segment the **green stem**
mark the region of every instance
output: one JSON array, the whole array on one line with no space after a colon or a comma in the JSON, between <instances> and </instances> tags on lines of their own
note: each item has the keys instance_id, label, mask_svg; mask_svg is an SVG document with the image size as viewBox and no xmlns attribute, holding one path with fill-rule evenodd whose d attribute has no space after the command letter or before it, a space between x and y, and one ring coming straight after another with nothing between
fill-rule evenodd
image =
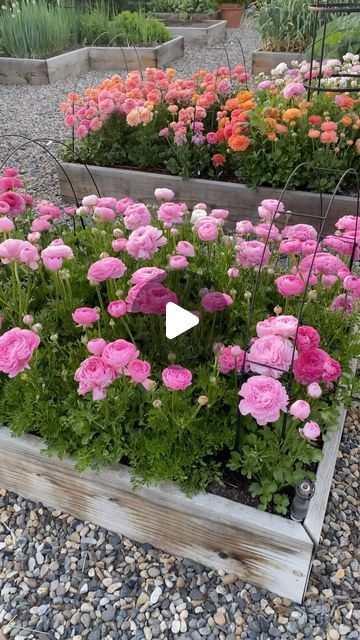
<instances>
[{"instance_id":1,"label":"green stem","mask_svg":"<svg viewBox=\"0 0 360 640\"><path fill-rule=\"evenodd\" d=\"M22 291L21 284L18 271L18 266L16 261L13 263L14 267L14 272L17 288L18 297L19 311L19 322L23 321L22 320L23 315L22 310Z\"/></svg>"},{"instance_id":2,"label":"green stem","mask_svg":"<svg viewBox=\"0 0 360 640\"><path fill-rule=\"evenodd\" d=\"M103 299L100 289L100 287L97 283L95 286L101 310L103 314L104 320L106 327L107 330L108 328L108 318Z\"/></svg>"}]
</instances>

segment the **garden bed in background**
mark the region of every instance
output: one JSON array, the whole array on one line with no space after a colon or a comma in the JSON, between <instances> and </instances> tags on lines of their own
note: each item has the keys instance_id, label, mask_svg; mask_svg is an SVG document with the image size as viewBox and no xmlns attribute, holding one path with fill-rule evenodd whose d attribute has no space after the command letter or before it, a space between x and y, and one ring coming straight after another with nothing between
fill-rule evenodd
<instances>
[{"instance_id":1,"label":"garden bed in background","mask_svg":"<svg viewBox=\"0 0 360 640\"><path fill-rule=\"evenodd\" d=\"M162 44L151 47L87 47L42 60L0 57L0 84L40 85L49 84L93 70L99 71L120 70L143 70L147 67L163 67L183 56L184 48L184 37L178 36Z\"/></svg>"},{"instance_id":2,"label":"garden bed in background","mask_svg":"<svg viewBox=\"0 0 360 640\"><path fill-rule=\"evenodd\" d=\"M272 70L279 64L285 62L290 68L292 60L301 62L304 58L304 54L300 53L256 50L252 54L252 72L255 76L260 73L265 73L266 75L270 75Z\"/></svg>"},{"instance_id":3,"label":"garden bed in background","mask_svg":"<svg viewBox=\"0 0 360 640\"><path fill-rule=\"evenodd\" d=\"M229 221L233 224L244 217L253 220L257 219L257 207L260 200L268 198L280 198L281 190L268 187L261 187L255 191L243 184L230 182L192 178L187 180L170 174L117 168L92 166L87 167L81 164L63 162L57 168L61 196L64 201L73 203L74 197L70 183L79 199L95 191L95 182L101 194L122 197L129 196L138 201L154 201L154 190L159 187L167 187L174 191L178 201L186 201L190 206L204 200L213 209L221 202L222 206L230 211ZM293 223L300 222L318 226L319 222L314 216L321 214L321 199L319 194L308 192L287 190L284 197L284 202L287 209L301 215L292 217ZM333 201L325 227L325 232L331 232L337 219L342 215L356 215L357 197L337 195ZM324 215L332 196L324 193L322 200Z\"/></svg>"},{"instance_id":4,"label":"garden bed in background","mask_svg":"<svg viewBox=\"0 0 360 640\"><path fill-rule=\"evenodd\" d=\"M173 17L169 19L164 20L164 22L174 37L177 36L183 36L184 38L185 45L195 46L204 44L205 45L209 45L226 40L226 36L227 22L224 20L179 20Z\"/></svg>"},{"instance_id":5,"label":"garden bed in background","mask_svg":"<svg viewBox=\"0 0 360 640\"><path fill-rule=\"evenodd\" d=\"M70 513L80 519L90 521L140 542L146 542L171 553L189 558L212 568L234 574L261 587L300 603L305 595L312 563L313 554L318 545L347 409L341 408L338 431L332 432L323 449L324 456L317 469L315 494L310 503L309 511L303 524L241 504L219 496L202 492L189 499L173 484L161 484L133 491L129 469L122 465L103 470L99 475L89 470L81 475L74 469L74 463L69 459L48 458L41 454L42 442L40 438L31 435L13 438L7 428L0 429L0 485L27 498Z\"/></svg>"}]
</instances>

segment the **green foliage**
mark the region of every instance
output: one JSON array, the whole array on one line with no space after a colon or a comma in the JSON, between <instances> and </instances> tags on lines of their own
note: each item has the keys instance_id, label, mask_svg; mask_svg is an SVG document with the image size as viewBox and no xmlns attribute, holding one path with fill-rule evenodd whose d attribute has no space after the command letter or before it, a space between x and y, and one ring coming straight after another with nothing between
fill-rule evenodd
<instances>
[{"instance_id":1,"label":"green foliage","mask_svg":"<svg viewBox=\"0 0 360 640\"><path fill-rule=\"evenodd\" d=\"M110 29L109 20L106 11L100 7L93 9L90 13L86 13L80 17L80 41L88 45L94 43L99 46L103 45L108 46L112 36Z\"/></svg>"},{"instance_id":2,"label":"green foliage","mask_svg":"<svg viewBox=\"0 0 360 640\"><path fill-rule=\"evenodd\" d=\"M0 11L0 35L1 47L7 56L22 58L43 58L64 50L76 43L77 37L77 26L76 13L67 7L61 2L49 6L46 0L23 0L9 5L3 5Z\"/></svg>"},{"instance_id":3,"label":"green foliage","mask_svg":"<svg viewBox=\"0 0 360 640\"><path fill-rule=\"evenodd\" d=\"M154 12L161 12L174 14L176 17L185 18L197 13L202 13L204 14L213 12L216 5L215 1L212 2L208 0L152 0L151 5L151 10Z\"/></svg>"},{"instance_id":4,"label":"green foliage","mask_svg":"<svg viewBox=\"0 0 360 640\"><path fill-rule=\"evenodd\" d=\"M163 43L171 39L171 35L164 23L154 18L148 17L141 13L132 13L128 11L124 11L113 18L110 24L111 31L114 37L116 36L116 45L124 45L141 44L150 45Z\"/></svg>"},{"instance_id":5,"label":"green foliage","mask_svg":"<svg viewBox=\"0 0 360 640\"><path fill-rule=\"evenodd\" d=\"M249 18L253 20L255 26L259 31L261 39L261 49L270 51L301 52L309 45L312 35L312 25L313 15L309 10L309 4L308 0L265 0L259 4L254 11L249 12Z\"/></svg>"},{"instance_id":6,"label":"green foliage","mask_svg":"<svg viewBox=\"0 0 360 640\"><path fill-rule=\"evenodd\" d=\"M326 29L324 55L325 58L333 58L340 59L347 53L360 54L359 34L360 28L360 13L355 14L344 15L335 17L326 24ZM320 57L321 53L322 44L324 37L324 25L318 29L316 36L316 41L314 53L315 57ZM310 47L307 52L307 59L310 59L311 53Z\"/></svg>"}]
</instances>

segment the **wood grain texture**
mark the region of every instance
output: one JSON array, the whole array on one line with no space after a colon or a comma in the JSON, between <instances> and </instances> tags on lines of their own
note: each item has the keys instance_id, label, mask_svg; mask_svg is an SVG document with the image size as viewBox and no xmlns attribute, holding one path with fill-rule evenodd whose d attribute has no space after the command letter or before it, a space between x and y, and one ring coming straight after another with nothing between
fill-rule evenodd
<instances>
[{"instance_id":1,"label":"wood grain texture","mask_svg":"<svg viewBox=\"0 0 360 640\"><path fill-rule=\"evenodd\" d=\"M171 40L167 42L156 47L156 53L157 67L165 67L172 63L175 60L182 58L184 54L184 40L183 36L176 36Z\"/></svg>"},{"instance_id":2,"label":"wood grain texture","mask_svg":"<svg viewBox=\"0 0 360 640\"><path fill-rule=\"evenodd\" d=\"M38 85L49 84L49 81L46 60L19 59L4 57L0 57L0 84Z\"/></svg>"},{"instance_id":3,"label":"wood grain texture","mask_svg":"<svg viewBox=\"0 0 360 640\"><path fill-rule=\"evenodd\" d=\"M209 45L217 42L226 40L226 31L227 25L226 21L207 20L203 26L192 27L190 21L189 25L174 26L168 25L169 29L174 36L183 36L185 45L196 46L196 45L205 44Z\"/></svg>"},{"instance_id":4,"label":"wood grain texture","mask_svg":"<svg viewBox=\"0 0 360 640\"><path fill-rule=\"evenodd\" d=\"M293 60L301 61L305 57L300 53L274 52L257 50L252 53L252 74L258 74L262 72L268 75L279 63L284 62L289 66Z\"/></svg>"},{"instance_id":5,"label":"wood grain texture","mask_svg":"<svg viewBox=\"0 0 360 640\"><path fill-rule=\"evenodd\" d=\"M173 484L163 484L144 488L134 494L131 486L129 470L121 465L105 470L99 475L89 471L80 476L70 460L50 459L41 455L41 440L33 435L12 439L8 429L0 428L0 485L25 497L68 512L81 519L90 521L140 542L148 542L168 552L189 558L215 569L237 574L243 579L300 602L306 587L313 549L313 545L308 535L300 524L212 495L201 493L189 499Z\"/></svg>"},{"instance_id":6,"label":"wood grain texture","mask_svg":"<svg viewBox=\"0 0 360 640\"><path fill-rule=\"evenodd\" d=\"M89 47L89 62L91 70L105 71L116 70L144 70L149 67L165 66L176 59L183 56L183 38L176 37L163 44L152 47Z\"/></svg>"},{"instance_id":7,"label":"wood grain texture","mask_svg":"<svg viewBox=\"0 0 360 640\"><path fill-rule=\"evenodd\" d=\"M156 187L167 187L174 190L177 199L193 205L200 201L206 202L209 207L223 207L229 209L230 213L229 219L230 229L238 219L250 219L258 222L257 207L262 199L280 197L282 190L262 187L254 191L242 184L198 179L184 180L180 177L142 171L90 166L88 166L102 195L121 197L130 196L138 200L148 202L154 201L154 191ZM297 215L292 216L291 223L300 222L310 224L320 229L320 221L312 217L321 213L320 196L309 192L287 191L283 199L286 207ZM94 184L84 166L70 163L62 163L72 183L79 199L94 192ZM336 196L328 216L324 231L333 232L336 221L343 213L356 215L356 198L345 196ZM57 168L60 185L60 194L65 201L73 201L73 195L63 170ZM323 215L332 196L323 195Z\"/></svg>"},{"instance_id":8,"label":"wood grain texture","mask_svg":"<svg viewBox=\"0 0 360 640\"><path fill-rule=\"evenodd\" d=\"M59 55L48 59L47 64L48 74L50 83L54 83L72 76L77 76L82 73L89 71L89 47L85 47L80 49Z\"/></svg>"}]
</instances>

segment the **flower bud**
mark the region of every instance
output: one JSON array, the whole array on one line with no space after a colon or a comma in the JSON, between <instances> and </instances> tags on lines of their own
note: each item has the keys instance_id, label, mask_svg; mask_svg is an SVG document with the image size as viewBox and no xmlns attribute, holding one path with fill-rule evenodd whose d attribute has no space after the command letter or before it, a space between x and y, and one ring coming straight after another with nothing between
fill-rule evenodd
<instances>
[{"instance_id":1,"label":"flower bud","mask_svg":"<svg viewBox=\"0 0 360 640\"><path fill-rule=\"evenodd\" d=\"M175 354L171 352L170 352L167 357L168 357L168 361L171 362L175 362L176 360L176 354Z\"/></svg>"},{"instance_id":2,"label":"flower bud","mask_svg":"<svg viewBox=\"0 0 360 640\"><path fill-rule=\"evenodd\" d=\"M106 252L102 252L100 255L100 259L103 259L109 257L109 254Z\"/></svg>"},{"instance_id":3,"label":"flower bud","mask_svg":"<svg viewBox=\"0 0 360 640\"><path fill-rule=\"evenodd\" d=\"M282 313L283 309L278 305L274 308L274 312L276 316L280 315Z\"/></svg>"},{"instance_id":4,"label":"flower bud","mask_svg":"<svg viewBox=\"0 0 360 640\"><path fill-rule=\"evenodd\" d=\"M34 331L37 335L42 329L42 325L40 323L36 323L32 325L31 330Z\"/></svg>"},{"instance_id":5,"label":"flower bud","mask_svg":"<svg viewBox=\"0 0 360 640\"><path fill-rule=\"evenodd\" d=\"M123 297L124 291L121 289L117 289L115 292L115 293L117 297L117 298L121 299Z\"/></svg>"},{"instance_id":6,"label":"flower bud","mask_svg":"<svg viewBox=\"0 0 360 640\"><path fill-rule=\"evenodd\" d=\"M54 342L58 342L58 334L54 333L55 334L51 334L49 339L51 340L49 341L56 343Z\"/></svg>"},{"instance_id":7,"label":"flower bud","mask_svg":"<svg viewBox=\"0 0 360 640\"><path fill-rule=\"evenodd\" d=\"M208 294L209 293L209 289L205 287L199 290L199 293L201 298Z\"/></svg>"},{"instance_id":8,"label":"flower bud","mask_svg":"<svg viewBox=\"0 0 360 640\"><path fill-rule=\"evenodd\" d=\"M200 406L204 406L207 405L209 400L207 396L200 396L198 399L198 403Z\"/></svg>"},{"instance_id":9,"label":"flower bud","mask_svg":"<svg viewBox=\"0 0 360 640\"><path fill-rule=\"evenodd\" d=\"M252 293L249 291L245 291L244 296L244 297L246 300L250 300L252 296Z\"/></svg>"},{"instance_id":10,"label":"flower bud","mask_svg":"<svg viewBox=\"0 0 360 640\"><path fill-rule=\"evenodd\" d=\"M152 404L153 404L154 408L158 409L161 408L162 404L161 400L159 399L155 399L157 400L154 400Z\"/></svg>"},{"instance_id":11,"label":"flower bud","mask_svg":"<svg viewBox=\"0 0 360 640\"><path fill-rule=\"evenodd\" d=\"M124 232L119 228L115 228L113 231L113 235L116 239L120 238L124 236Z\"/></svg>"},{"instance_id":12,"label":"flower bud","mask_svg":"<svg viewBox=\"0 0 360 640\"><path fill-rule=\"evenodd\" d=\"M267 273L270 275L273 275L274 273L274 269L270 267L267 269Z\"/></svg>"},{"instance_id":13,"label":"flower bud","mask_svg":"<svg viewBox=\"0 0 360 640\"><path fill-rule=\"evenodd\" d=\"M215 376L211 376L209 379L209 382L212 384L216 384L217 382L217 380Z\"/></svg>"},{"instance_id":14,"label":"flower bud","mask_svg":"<svg viewBox=\"0 0 360 640\"><path fill-rule=\"evenodd\" d=\"M23 323L26 325L30 326L32 325L34 321L32 316L28 314L25 314L23 318Z\"/></svg>"},{"instance_id":15,"label":"flower bud","mask_svg":"<svg viewBox=\"0 0 360 640\"><path fill-rule=\"evenodd\" d=\"M232 298L235 298L237 293L236 289L231 289L230 292L229 292Z\"/></svg>"},{"instance_id":16,"label":"flower bud","mask_svg":"<svg viewBox=\"0 0 360 640\"><path fill-rule=\"evenodd\" d=\"M317 292L316 290L312 290L308 292L308 298L309 300L313 300L317 299Z\"/></svg>"},{"instance_id":17,"label":"flower bud","mask_svg":"<svg viewBox=\"0 0 360 640\"><path fill-rule=\"evenodd\" d=\"M82 335L80 339L81 343L85 345L87 345L88 341L88 337L86 335Z\"/></svg>"},{"instance_id":18,"label":"flower bud","mask_svg":"<svg viewBox=\"0 0 360 640\"><path fill-rule=\"evenodd\" d=\"M220 354L223 350L224 348L224 344L220 342L218 342L213 344L213 353L216 355Z\"/></svg>"}]
</instances>

